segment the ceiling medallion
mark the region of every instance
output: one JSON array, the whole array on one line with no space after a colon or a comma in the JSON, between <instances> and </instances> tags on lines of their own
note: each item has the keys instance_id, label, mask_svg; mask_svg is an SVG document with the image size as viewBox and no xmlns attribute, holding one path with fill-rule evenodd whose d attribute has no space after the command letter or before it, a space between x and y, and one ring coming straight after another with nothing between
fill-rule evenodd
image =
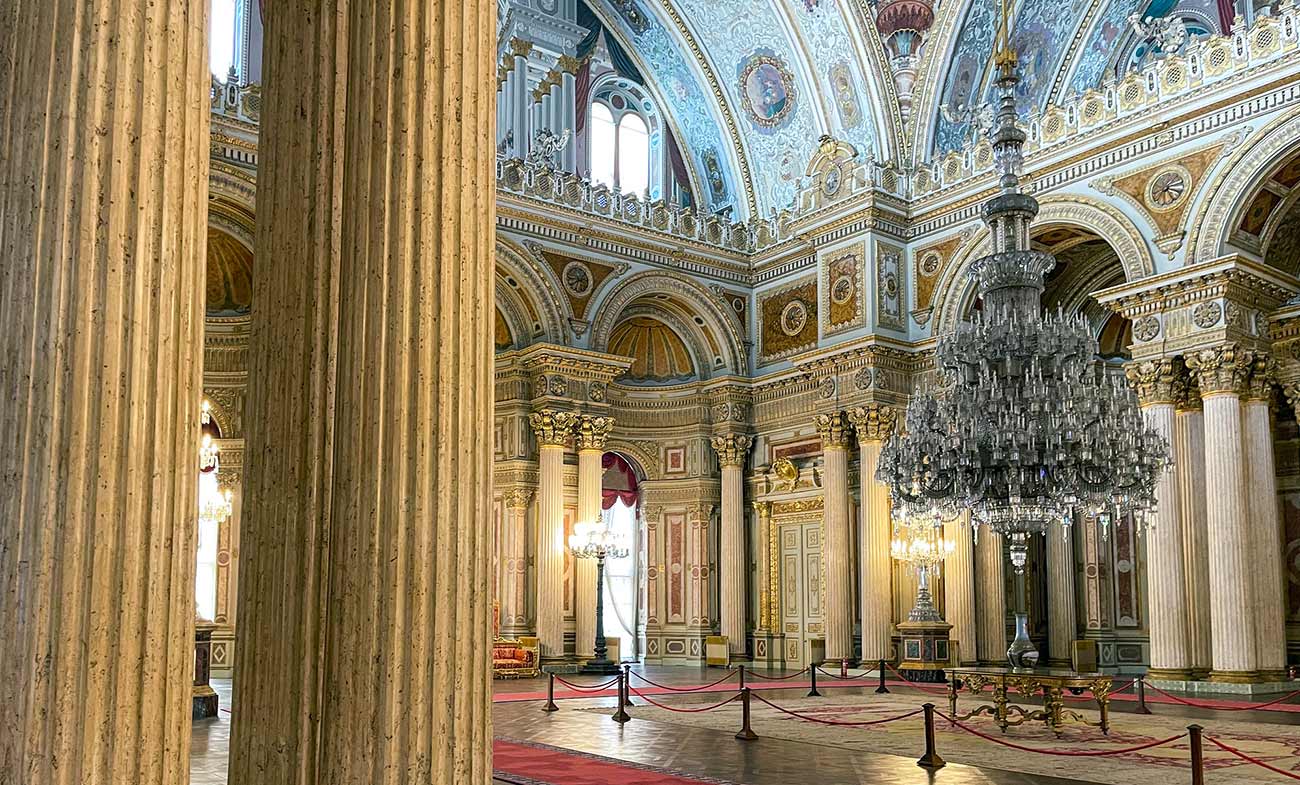
<instances>
[{"instance_id":1,"label":"ceiling medallion","mask_svg":"<svg viewBox=\"0 0 1300 785\"><path fill-rule=\"evenodd\" d=\"M781 312L779 324L782 332L789 336L793 337L802 332L808 321L808 313L805 304L797 299L786 305Z\"/></svg>"},{"instance_id":2,"label":"ceiling medallion","mask_svg":"<svg viewBox=\"0 0 1300 785\"><path fill-rule=\"evenodd\" d=\"M592 277L589 269L583 263L576 261L571 261L562 269L562 281L565 288L572 296L580 298L585 297L591 293L593 285Z\"/></svg>"},{"instance_id":3,"label":"ceiling medallion","mask_svg":"<svg viewBox=\"0 0 1300 785\"><path fill-rule=\"evenodd\" d=\"M1177 165L1170 165L1155 174L1149 182L1145 194L1146 205L1152 210L1161 211L1169 210L1178 206L1186 196L1190 175L1184 167Z\"/></svg>"},{"instance_id":4,"label":"ceiling medallion","mask_svg":"<svg viewBox=\"0 0 1300 785\"><path fill-rule=\"evenodd\" d=\"M931 251L923 255L919 267L921 273L926 277L934 277L939 271L942 262L942 258L936 251Z\"/></svg>"},{"instance_id":5,"label":"ceiling medallion","mask_svg":"<svg viewBox=\"0 0 1300 785\"><path fill-rule=\"evenodd\" d=\"M851 300L854 293L854 286L851 277L847 275L840 275L833 283L831 289L831 301L837 305L843 305L847 303Z\"/></svg>"},{"instance_id":6,"label":"ceiling medallion","mask_svg":"<svg viewBox=\"0 0 1300 785\"><path fill-rule=\"evenodd\" d=\"M760 48L738 66L739 91L743 107L753 122L761 129L775 129L784 125L791 115L796 104L797 93L793 76L782 59L772 50Z\"/></svg>"}]
</instances>

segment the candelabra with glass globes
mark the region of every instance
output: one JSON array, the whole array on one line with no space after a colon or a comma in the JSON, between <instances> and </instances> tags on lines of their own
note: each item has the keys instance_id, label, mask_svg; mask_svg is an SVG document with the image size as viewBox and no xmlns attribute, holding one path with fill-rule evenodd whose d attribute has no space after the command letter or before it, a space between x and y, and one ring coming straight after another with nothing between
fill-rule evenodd
<instances>
[{"instance_id":1,"label":"candelabra with glass globes","mask_svg":"<svg viewBox=\"0 0 1300 785\"><path fill-rule=\"evenodd\" d=\"M943 619L933 602L929 586L931 577L937 575L945 559L953 551L953 543L943 537L942 523L931 519L896 519L891 547L891 556L901 564L915 570L918 578L916 599L907 619L897 625L902 651L900 669L912 672L915 680L940 682L944 681L943 669L950 660L949 632L953 626Z\"/></svg>"},{"instance_id":2,"label":"candelabra with glass globes","mask_svg":"<svg viewBox=\"0 0 1300 785\"><path fill-rule=\"evenodd\" d=\"M584 665L581 672L598 675L618 673L619 664L608 659L606 638L604 632L604 568L606 558L617 559L627 557L629 550L624 539L605 526L595 523L581 522L574 525L574 529L568 540L569 551L577 558L593 558L597 561L596 616L594 651L595 656Z\"/></svg>"}]
</instances>

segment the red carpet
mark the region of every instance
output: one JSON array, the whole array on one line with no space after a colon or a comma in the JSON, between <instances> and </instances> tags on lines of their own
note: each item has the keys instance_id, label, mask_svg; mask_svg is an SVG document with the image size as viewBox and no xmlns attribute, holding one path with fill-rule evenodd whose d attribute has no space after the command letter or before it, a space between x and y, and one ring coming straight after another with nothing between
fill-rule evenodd
<instances>
[{"instance_id":1,"label":"red carpet","mask_svg":"<svg viewBox=\"0 0 1300 785\"><path fill-rule=\"evenodd\" d=\"M494 777L514 785L729 785L722 780L694 777L640 764L634 764L594 755L566 750L546 745L495 739L493 757Z\"/></svg>"}]
</instances>

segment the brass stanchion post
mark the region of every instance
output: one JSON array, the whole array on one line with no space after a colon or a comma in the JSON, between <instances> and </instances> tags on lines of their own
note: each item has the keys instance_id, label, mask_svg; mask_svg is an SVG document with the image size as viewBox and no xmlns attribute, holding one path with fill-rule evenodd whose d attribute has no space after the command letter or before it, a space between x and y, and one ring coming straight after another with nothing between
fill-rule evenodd
<instances>
[{"instance_id":1,"label":"brass stanchion post","mask_svg":"<svg viewBox=\"0 0 1300 785\"><path fill-rule=\"evenodd\" d=\"M613 721L623 724L631 719L630 715L626 712L626 697L629 693L630 689L626 670L618 672L618 694L616 712L610 717Z\"/></svg>"},{"instance_id":2,"label":"brass stanchion post","mask_svg":"<svg viewBox=\"0 0 1300 785\"><path fill-rule=\"evenodd\" d=\"M1190 742L1191 780L1192 785L1204 785L1203 753L1202 742L1202 727L1196 723L1187 727Z\"/></svg>"},{"instance_id":3,"label":"brass stanchion post","mask_svg":"<svg viewBox=\"0 0 1300 785\"><path fill-rule=\"evenodd\" d=\"M746 687L741 689L742 715L742 728L735 736L736 739L745 741L754 740L758 738L751 727L750 718L750 689Z\"/></svg>"},{"instance_id":4,"label":"brass stanchion post","mask_svg":"<svg viewBox=\"0 0 1300 785\"><path fill-rule=\"evenodd\" d=\"M1143 677L1139 677L1136 681L1138 705L1135 713L1147 715L1152 713L1147 706L1144 686L1145 682Z\"/></svg>"},{"instance_id":5,"label":"brass stanchion post","mask_svg":"<svg viewBox=\"0 0 1300 785\"><path fill-rule=\"evenodd\" d=\"M924 768L935 770L945 766L946 762L937 752L935 743L934 722L934 706L931 702L923 704L925 731L925 752L921 758L917 760L917 765Z\"/></svg>"},{"instance_id":6,"label":"brass stanchion post","mask_svg":"<svg viewBox=\"0 0 1300 785\"><path fill-rule=\"evenodd\" d=\"M840 671L840 679L848 679L847 667L848 669L848 658L841 658L840 663L841 666Z\"/></svg>"},{"instance_id":7,"label":"brass stanchion post","mask_svg":"<svg viewBox=\"0 0 1300 785\"><path fill-rule=\"evenodd\" d=\"M624 706L629 708L636 706L631 699L630 678L630 664L623 664L623 674L625 687L623 691L623 697L622 701Z\"/></svg>"},{"instance_id":8,"label":"brass stanchion post","mask_svg":"<svg viewBox=\"0 0 1300 785\"><path fill-rule=\"evenodd\" d=\"M558 707L554 701L554 690L555 676L553 672L548 672L547 700L542 710L545 712L551 712L558 711Z\"/></svg>"},{"instance_id":9,"label":"brass stanchion post","mask_svg":"<svg viewBox=\"0 0 1300 785\"><path fill-rule=\"evenodd\" d=\"M810 664L809 668L810 680L810 690L806 697L821 697L820 693L817 689L816 676L817 668L817 664Z\"/></svg>"},{"instance_id":10,"label":"brass stanchion post","mask_svg":"<svg viewBox=\"0 0 1300 785\"><path fill-rule=\"evenodd\" d=\"M879 660L879 671L878 669L879 677L878 686L875 691L876 694L887 694L889 691L886 685L885 676L885 662L883 658Z\"/></svg>"}]
</instances>

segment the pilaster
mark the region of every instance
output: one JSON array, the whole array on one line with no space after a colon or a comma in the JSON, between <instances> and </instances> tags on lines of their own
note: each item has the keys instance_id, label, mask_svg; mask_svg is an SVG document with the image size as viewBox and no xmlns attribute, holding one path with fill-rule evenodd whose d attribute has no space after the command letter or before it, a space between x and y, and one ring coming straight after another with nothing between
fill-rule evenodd
<instances>
[{"instance_id":1,"label":"pilaster","mask_svg":"<svg viewBox=\"0 0 1300 785\"><path fill-rule=\"evenodd\" d=\"M748 561L745 550L743 492L743 466L752 441L751 436L735 433L712 437L711 443L718 456L722 474L720 538L720 616L721 634L727 637L730 651L734 654L743 654L746 647L746 602L745 587Z\"/></svg>"}]
</instances>

